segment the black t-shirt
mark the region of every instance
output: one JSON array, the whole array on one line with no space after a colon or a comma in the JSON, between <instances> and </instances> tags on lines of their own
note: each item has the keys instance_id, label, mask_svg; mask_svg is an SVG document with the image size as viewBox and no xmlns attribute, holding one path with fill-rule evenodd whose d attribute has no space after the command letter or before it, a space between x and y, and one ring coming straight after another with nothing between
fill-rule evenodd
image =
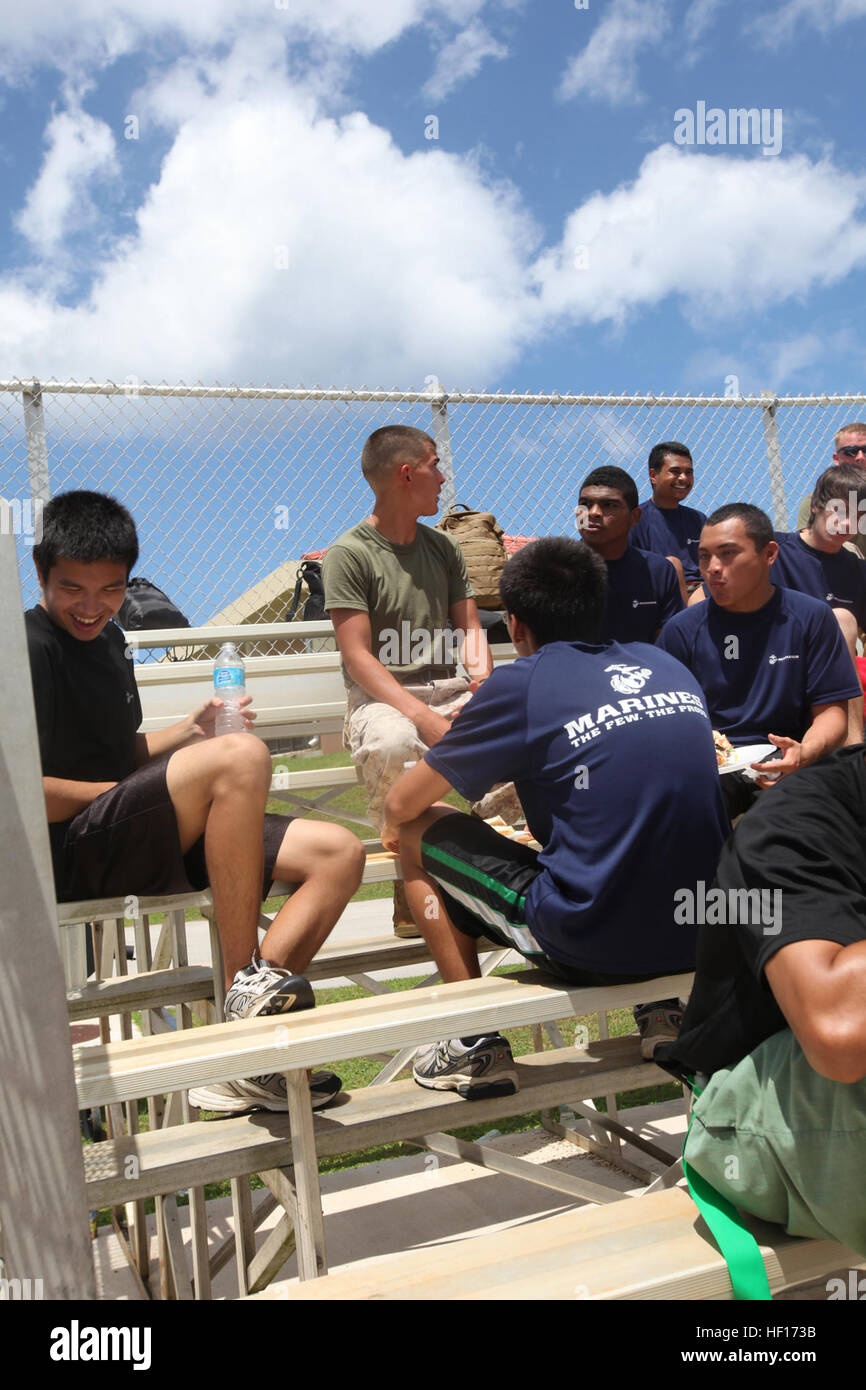
<instances>
[{"instance_id":1,"label":"black t-shirt","mask_svg":"<svg viewBox=\"0 0 866 1390\"><path fill-rule=\"evenodd\" d=\"M132 659L126 656L126 641L120 628L110 622L93 641L80 641L54 623L40 605L24 614L43 776L89 782L120 781L136 768L135 736L141 722L142 712ZM68 822L50 824L49 829L57 883L58 853Z\"/></svg>"},{"instance_id":2,"label":"black t-shirt","mask_svg":"<svg viewBox=\"0 0 866 1390\"><path fill-rule=\"evenodd\" d=\"M766 964L779 949L793 942L814 939L849 945L866 939L866 745L844 748L787 777L766 792L740 823L721 853L715 884L725 895L712 912L723 919L710 926L711 910L699 931L695 985L677 1042L658 1047L655 1059L678 1074L731 1067L787 1024L763 975ZM753 889L751 902L730 894Z\"/></svg>"}]
</instances>

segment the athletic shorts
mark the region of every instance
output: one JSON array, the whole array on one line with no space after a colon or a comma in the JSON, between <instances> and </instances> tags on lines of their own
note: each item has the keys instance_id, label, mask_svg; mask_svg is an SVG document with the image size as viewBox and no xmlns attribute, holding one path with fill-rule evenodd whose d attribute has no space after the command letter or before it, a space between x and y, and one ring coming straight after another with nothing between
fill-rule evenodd
<instances>
[{"instance_id":1,"label":"athletic shorts","mask_svg":"<svg viewBox=\"0 0 866 1390\"><path fill-rule=\"evenodd\" d=\"M866 1078L850 1084L828 1080L811 1067L791 1030L786 1027L763 1042L735 1066L715 1071L695 1104L685 1152L688 1162L718 1190L736 1205L759 1218L780 1225L793 1236L835 1239L866 1257L866 1201L863 1196L866 1170Z\"/></svg>"},{"instance_id":2,"label":"athletic shorts","mask_svg":"<svg viewBox=\"0 0 866 1390\"><path fill-rule=\"evenodd\" d=\"M181 850L174 808L166 784L167 753L148 762L96 799L66 824L63 839L53 847L58 901L69 902L128 896L156 896L204 889L208 884L203 835L184 855ZM267 899L273 879L273 867L291 817L265 814L263 831L265 855L262 900Z\"/></svg>"},{"instance_id":3,"label":"athletic shorts","mask_svg":"<svg viewBox=\"0 0 866 1390\"><path fill-rule=\"evenodd\" d=\"M421 839L422 867L441 890L445 908L454 926L464 934L476 939L482 936L517 951L538 968L569 983L589 986L639 982L654 978L658 972L637 975L611 974L582 969L549 957L536 940L526 920L526 898L533 882L541 872L537 851L520 842L503 836L478 818L458 812L435 820Z\"/></svg>"}]
</instances>

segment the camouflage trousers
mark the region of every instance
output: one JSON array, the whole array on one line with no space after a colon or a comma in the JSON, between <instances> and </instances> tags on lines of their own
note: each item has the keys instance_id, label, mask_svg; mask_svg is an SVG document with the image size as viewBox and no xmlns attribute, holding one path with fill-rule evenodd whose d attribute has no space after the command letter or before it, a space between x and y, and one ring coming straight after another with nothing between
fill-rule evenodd
<instances>
[{"instance_id":1,"label":"camouflage trousers","mask_svg":"<svg viewBox=\"0 0 866 1390\"><path fill-rule=\"evenodd\" d=\"M406 767L420 760L428 750L412 721L387 704L375 701L359 686L353 684L348 693L343 739L365 785L368 797L368 815L375 829L381 831L384 815L384 803L389 791ZM422 684L408 684L405 688L413 696L446 718L455 714L471 697L467 679L454 678L436 680ZM494 789L472 808L483 816L500 815L512 825L523 819L522 809L512 783Z\"/></svg>"}]
</instances>

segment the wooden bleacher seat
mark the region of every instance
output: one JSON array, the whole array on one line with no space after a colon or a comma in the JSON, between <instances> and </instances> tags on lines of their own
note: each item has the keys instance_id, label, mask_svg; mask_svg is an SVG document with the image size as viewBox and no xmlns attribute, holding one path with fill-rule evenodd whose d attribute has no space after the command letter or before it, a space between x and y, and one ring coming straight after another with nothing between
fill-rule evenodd
<instances>
[{"instance_id":1,"label":"wooden bleacher seat","mask_svg":"<svg viewBox=\"0 0 866 1390\"><path fill-rule=\"evenodd\" d=\"M677 1187L606 1207L586 1207L488 1234L369 1261L310 1282L277 1282L256 1297L267 1299L306 1300L384 1299L553 1301L598 1300L731 1300L732 1292L727 1268L687 1191ZM860 1255L830 1240L799 1240L764 1222L751 1225L761 1248L772 1292L819 1277L836 1268L863 1263Z\"/></svg>"},{"instance_id":2,"label":"wooden bleacher seat","mask_svg":"<svg viewBox=\"0 0 866 1390\"><path fill-rule=\"evenodd\" d=\"M518 1095L480 1099L469 1104L455 1093L422 1089L410 1079L343 1093L338 1103L314 1116L316 1147L320 1159L470 1124L483 1124L525 1111L539 1110L598 1095L610 1090L625 1091L670 1080L657 1065L641 1061L638 1039L625 1037L591 1043L586 1049L556 1049L515 1059L521 1087ZM84 1154L88 1198L95 1209L206 1183L293 1163L291 1125L287 1114L258 1112L133 1135L89 1147ZM132 1165L136 1177L127 1176Z\"/></svg>"},{"instance_id":3,"label":"wooden bleacher seat","mask_svg":"<svg viewBox=\"0 0 866 1390\"><path fill-rule=\"evenodd\" d=\"M168 1096L168 1107L191 1086L279 1071L286 1075L292 1165L267 1168L282 1202L291 1211L298 1242L299 1267L303 1277L314 1277L327 1269L318 1172L318 1135L333 1134L332 1143L358 1143L359 1130L343 1134L337 1108L313 1120L306 1070L342 1059L417 1046L447 1036L529 1025L687 991L692 977L681 974L633 985L586 988L571 987L530 970L521 974L467 981L337 1003L307 1012L178 1031L74 1049L79 1107L116 1106L143 1096ZM398 1101L396 1113L371 1090L348 1100L347 1123L360 1114L377 1114L371 1132L427 1130L415 1114L430 1104L411 1082ZM582 1061L584 1081L575 1088L584 1095L598 1095L606 1086L648 1075L632 1050L622 1052L628 1067L612 1082L604 1067L604 1052ZM220 1150L219 1125L202 1142L215 1146L214 1155L221 1168L248 1161ZM238 1261L243 1292L249 1271L259 1272L249 1238ZM569 1179L571 1195L602 1201L604 1189ZM197 1288L209 1288L198 1215ZM544 1070L539 1076L557 1076L552 1095L568 1094L568 1077ZM436 1110L443 1114L464 1103L433 1094ZM456 1142L434 1131L435 1151L455 1152ZM521 1113L527 1099L518 1095L496 1114ZM246 1120L239 1131L259 1138L263 1122ZM175 1228L173 1268L180 1271L182 1254ZM552 1053L537 1065L557 1068L559 1052ZM133 1141L155 1147L142 1149L142 1157L158 1148L159 1140ZM184 1147L191 1126L184 1125L177 1142ZM126 1199L137 1200L134 1186L124 1188ZM101 1163L101 1151L88 1156L89 1164ZM195 1177L197 1193L204 1180L199 1169ZM407 1121L400 1107L404 1099L411 1115ZM251 1225L247 1190L245 1224ZM286 1241L292 1233L282 1230L280 1239ZM184 1275L175 1273L176 1288ZM491 1155L482 1161L496 1166Z\"/></svg>"}]
</instances>

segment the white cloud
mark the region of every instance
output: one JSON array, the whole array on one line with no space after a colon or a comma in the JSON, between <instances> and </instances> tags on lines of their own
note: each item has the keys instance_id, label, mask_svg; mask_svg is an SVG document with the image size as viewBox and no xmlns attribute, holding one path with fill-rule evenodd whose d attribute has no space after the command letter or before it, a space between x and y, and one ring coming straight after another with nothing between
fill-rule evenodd
<instances>
[{"instance_id":1,"label":"white cloud","mask_svg":"<svg viewBox=\"0 0 866 1390\"><path fill-rule=\"evenodd\" d=\"M279 64L264 66L254 39L237 48L207 91L189 79L161 83L148 94L153 111L178 124L173 144L137 216L136 230L97 271L88 300L72 309L26 293L22 280L0 280L0 373L154 379L266 379L297 382L412 384L437 371L444 380L468 381L503 369L520 350L532 301L527 269L536 248L533 226L509 186L491 183L469 159L426 149L407 156L359 111L334 121L319 114L308 95L290 87Z\"/></svg>"},{"instance_id":2,"label":"white cloud","mask_svg":"<svg viewBox=\"0 0 866 1390\"><path fill-rule=\"evenodd\" d=\"M695 62L699 55L698 45L707 32L715 23L719 14L725 5L725 0L691 0L683 18L683 32L689 50L688 62Z\"/></svg>"},{"instance_id":3,"label":"white cloud","mask_svg":"<svg viewBox=\"0 0 866 1390\"><path fill-rule=\"evenodd\" d=\"M813 163L803 156L771 160L689 152L665 144L646 157L635 180L607 194L596 193L569 217L560 247L541 256L537 270L543 305L549 316L565 315L576 321L624 323L631 312L676 296L691 317L741 315L790 298L803 298L812 288L834 284L866 260L866 225L855 216L866 198L866 179L844 174L828 161Z\"/></svg>"},{"instance_id":4,"label":"white cloud","mask_svg":"<svg viewBox=\"0 0 866 1390\"><path fill-rule=\"evenodd\" d=\"M56 113L49 122L45 134L47 151L39 176L27 195L24 206L15 220L17 228L43 254L53 250L67 231L90 220L94 212L87 195L88 184L97 176L109 175L118 171L113 134L106 124L74 105L68 110Z\"/></svg>"},{"instance_id":5,"label":"white cloud","mask_svg":"<svg viewBox=\"0 0 866 1390\"><path fill-rule=\"evenodd\" d=\"M369 54L398 38L411 27L440 20L464 26L483 10L486 0L340 0L192 0L65 0L61 5L55 0L4 0L0 9L3 26L3 53L0 57L0 75L15 83L33 65L52 65L66 72L108 64L121 55L146 48L150 41L172 35L196 49L224 47L249 34L272 34L285 38L318 40L328 47Z\"/></svg>"},{"instance_id":6,"label":"white cloud","mask_svg":"<svg viewBox=\"0 0 866 1390\"><path fill-rule=\"evenodd\" d=\"M443 100L459 85L477 74L485 58L503 59L508 53L507 47L497 41L483 24L476 21L458 33L452 40L439 50L433 72L424 87L424 94L432 101Z\"/></svg>"},{"instance_id":7,"label":"white cloud","mask_svg":"<svg viewBox=\"0 0 866 1390\"><path fill-rule=\"evenodd\" d=\"M751 30L764 46L775 49L781 43L791 41L799 26L814 28L825 34L854 20L866 17L866 0L788 0L778 8L759 16L752 23Z\"/></svg>"},{"instance_id":8,"label":"white cloud","mask_svg":"<svg viewBox=\"0 0 866 1390\"><path fill-rule=\"evenodd\" d=\"M723 7L725 0L692 0L684 16L683 25L686 38L690 43L698 40L715 21L717 14Z\"/></svg>"},{"instance_id":9,"label":"white cloud","mask_svg":"<svg viewBox=\"0 0 866 1390\"><path fill-rule=\"evenodd\" d=\"M818 334L809 332L779 342L765 345L769 364L769 380L771 388L778 390L792 377L807 367L817 366L826 356L827 344Z\"/></svg>"},{"instance_id":10,"label":"white cloud","mask_svg":"<svg viewBox=\"0 0 866 1390\"><path fill-rule=\"evenodd\" d=\"M657 0L650 5L644 0L612 0L604 15L596 26L585 48L569 62L559 85L558 94L562 99L570 99L581 94L617 105L637 100L639 96L637 59L641 51L658 45L669 27L669 0Z\"/></svg>"}]
</instances>

